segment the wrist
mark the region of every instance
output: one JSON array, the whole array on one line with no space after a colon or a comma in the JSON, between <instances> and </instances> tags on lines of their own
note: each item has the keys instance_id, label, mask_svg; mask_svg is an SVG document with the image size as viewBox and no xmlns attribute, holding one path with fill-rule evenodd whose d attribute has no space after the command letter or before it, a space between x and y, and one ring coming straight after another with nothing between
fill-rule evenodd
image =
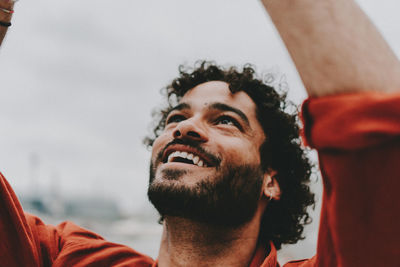
<instances>
[{"instance_id":1,"label":"wrist","mask_svg":"<svg viewBox=\"0 0 400 267\"><path fill-rule=\"evenodd\" d=\"M0 0L0 27L7 27L11 25L10 20L11 22L12 15L14 12L14 3L17 1L13 0Z\"/></svg>"}]
</instances>

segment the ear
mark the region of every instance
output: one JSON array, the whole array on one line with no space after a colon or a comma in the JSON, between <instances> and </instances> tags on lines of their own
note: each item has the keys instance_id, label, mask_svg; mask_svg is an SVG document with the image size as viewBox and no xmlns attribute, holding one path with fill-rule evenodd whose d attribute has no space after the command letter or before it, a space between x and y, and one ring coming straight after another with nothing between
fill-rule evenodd
<instances>
[{"instance_id":1,"label":"ear","mask_svg":"<svg viewBox=\"0 0 400 267\"><path fill-rule=\"evenodd\" d=\"M279 200L281 195L280 187L278 182L275 177L277 173L276 171L272 170L268 170L264 175L264 179L263 190L262 194L272 201L272 199L277 200Z\"/></svg>"}]
</instances>

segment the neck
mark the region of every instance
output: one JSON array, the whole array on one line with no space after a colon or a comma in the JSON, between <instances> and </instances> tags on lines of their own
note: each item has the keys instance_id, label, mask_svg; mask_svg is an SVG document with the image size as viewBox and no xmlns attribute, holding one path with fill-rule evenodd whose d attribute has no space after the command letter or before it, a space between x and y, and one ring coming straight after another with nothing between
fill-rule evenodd
<instances>
[{"instance_id":1,"label":"neck","mask_svg":"<svg viewBox=\"0 0 400 267\"><path fill-rule=\"evenodd\" d=\"M164 223L164 229L158 259L158 266L162 267L175 266L249 266L257 247L260 223L260 219L257 214L250 222L238 228L229 228L221 226L212 226L177 217L166 217Z\"/></svg>"}]
</instances>

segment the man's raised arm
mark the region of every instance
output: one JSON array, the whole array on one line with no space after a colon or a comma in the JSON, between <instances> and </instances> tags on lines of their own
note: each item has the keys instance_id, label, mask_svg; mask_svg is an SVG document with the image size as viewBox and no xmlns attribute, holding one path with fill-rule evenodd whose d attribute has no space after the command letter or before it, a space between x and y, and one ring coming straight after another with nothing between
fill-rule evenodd
<instances>
[{"instance_id":1,"label":"man's raised arm","mask_svg":"<svg viewBox=\"0 0 400 267\"><path fill-rule=\"evenodd\" d=\"M10 23L13 11L14 1L12 0L0 0L0 45L1 45L5 36L9 26L11 25Z\"/></svg>"},{"instance_id":2,"label":"man's raised arm","mask_svg":"<svg viewBox=\"0 0 400 267\"><path fill-rule=\"evenodd\" d=\"M400 92L400 63L393 52L372 23L356 3L352 0L261 0L285 43L310 96L320 96L348 92L371 91Z\"/></svg>"},{"instance_id":3,"label":"man's raised arm","mask_svg":"<svg viewBox=\"0 0 400 267\"><path fill-rule=\"evenodd\" d=\"M400 63L388 45L367 17L353 0L262 0L288 49L311 98L303 105L304 133L309 144L318 150L324 186L317 251L317 255L306 266L400 266L400 252L398 242L400 234L400 225L398 189L400 185L400 94L385 94L400 92Z\"/></svg>"}]
</instances>

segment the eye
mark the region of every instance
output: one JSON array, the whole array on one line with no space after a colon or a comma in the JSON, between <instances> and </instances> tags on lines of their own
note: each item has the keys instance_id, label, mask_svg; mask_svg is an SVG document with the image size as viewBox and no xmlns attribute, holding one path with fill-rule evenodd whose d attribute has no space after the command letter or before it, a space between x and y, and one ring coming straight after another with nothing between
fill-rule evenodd
<instances>
[{"instance_id":1,"label":"eye","mask_svg":"<svg viewBox=\"0 0 400 267\"><path fill-rule=\"evenodd\" d=\"M181 122L182 121L186 119L183 115L177 114L170 116L166 119L166 124L175 123Z\"/></svg>"},{"instance_id":2,"label":"eye","mask_svg":"<svg viewBox=\"0 0 400 267\"><path fill-rule=\"evenodd\" d=\"M235 126L240 129L241 129L241 126L239 122L235 119L229 116L225 115L222 115L224 116L220 116L216 121L216 124L228 125Z\"/></svg>"}]
</instances>

